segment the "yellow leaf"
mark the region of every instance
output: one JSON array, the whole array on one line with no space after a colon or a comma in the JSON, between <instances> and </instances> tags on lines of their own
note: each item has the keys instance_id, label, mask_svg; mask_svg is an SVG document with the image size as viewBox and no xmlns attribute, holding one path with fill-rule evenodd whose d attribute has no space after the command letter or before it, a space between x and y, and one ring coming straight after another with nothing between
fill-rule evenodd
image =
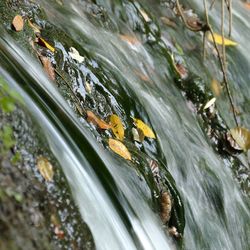
<instances>
[{"instance_id":1,"label":"yellow leaf","mask_svg":"<svg viewBox=\"0 0 250 250\"><path fill-rule=\"evenodd\" d=\"M92 112L88 110L87 113L87 121L92 123L102 129L109 129L111 126L104 121L99 118Z\"/></svg>"},{"instance_id":2,"label":"yellow leaf","mask_svg":"<svg viewBox=\"0 0 250 250\"><path fill-rule=\"evenodd\" d=\"M208 101L204 107L204 110L209 108L210 107L215 103L216 99L214 96L212 99Z\"/></svg>"},{"instance_id":3,"label":"yellow leaf","mask_svg":"<svg viewBox=\"0 0 250 250\"><path fill-rule=\"evenodd\" d=\"M54 172L53 171L53 167L52 165L47 158L40 156L37 160L37 167L40 173L44 178L47 181L52 181L53 179Z\"/></svg>"},{"instance_id":4,"label":"yellow leaf","mask_svg":"<svg viewBox=\"0 0 250 250\"><path fill-rule=\"evenodd\" d=\"M55 48L52 46L42 38L40 36L39 38L39 42L44 46L50 50L51 52L55 52Z\"/></svg>"},{"instance_id":5,"label":"yellow leaf","mask_svg":"<svg viewBox=\"0 0 250 250\"><path fill-rule=\"evenodd\" d=\"M154 133L150 127L140 120L135 118L131 118L133 119L135 124L137 128L141 130L145 136L146 137L152 138L154 139L156 138Z\"/></svg>"},{"instance_id":6,"label":"yellow leaf","mask_svg":"<svg viewBox=\"0 0 250 250\"><path fill-rule=\"evenodd\" d=\"M127 148L126 147L123 143L117 140L113 139L109 139L109 146L112 151L114 151L114 152L122 157L127 160L131 160L131 155Z\"/></svg>"},{"instance_id":7,"label":"yellow leaf","mask_svg":"<svg viewBox=\"0 0 250 250\"><path fill-rule=\"evenodd\" d=\"M124 138L124 128L121 120L117 115L113 114L110 116L110 120L111 128L116 138L122 141Z\"/></svg>"},{"instance_id":8,"label":"yellow leaf","mask_svg":"<svg viewBox=\"0 0 250 250\"><path fill-rule=\"evenodd\" d=\"M212 33L214 34L215 42L220 45L224 44L223 43L223 41L222 36L216 33ZM225 46L236 46L237 44L237 43L233 41L226 38L224 38L224 42ZM212 42L213 42L213 38L210 32L208 35L208 39Z\"/></svg>"},{"instance_id":9,"label":"yellow leaf","mask_svg":"<svg viewBox=\"0 0 250 250\"><path fill-rule=\"evenodd\" d=\"M248 151L246 150L250 149L250 131L248 129L241 127L237 127L233 129L230 129L230 132L233 138L240 147L245 151Z\"/></svg>"},{"instance_id":10,"label":"yellow leaf","mask_svg":"<svg viewBox=\"0 0 250 250\"><path fill-rule=\"evenodd\" d=\"M215 96L220 96L222 89L222 88L219 83L216 79L213 79L211 82L211 88Z\"/></svg>"}]
</instances>

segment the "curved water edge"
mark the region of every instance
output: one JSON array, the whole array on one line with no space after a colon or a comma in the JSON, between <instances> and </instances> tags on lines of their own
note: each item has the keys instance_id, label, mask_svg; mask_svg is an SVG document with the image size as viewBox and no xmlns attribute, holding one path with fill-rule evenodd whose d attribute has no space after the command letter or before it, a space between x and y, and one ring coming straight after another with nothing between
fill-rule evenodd
<instances>
[{"instance_id":1,"label":"curved water edge","mask_svg":"<svg viewBox=\"0 0 250 250\"><path fill-rule=\"evenodd\" d=\"M100 27L91 22L80 8L73 1L66 7L67 15L61 15L62 7L54 8L42 3L51 22L62 29L82 46L84 50L92 51L98 62L105 64L104 70L115 75L121 75L121 89L129 89L136 97L144 108L157 135L161 150L167 161L169 170L175 179L179 190L184 201L186 216L186 227L184 237L184 243L185 249L246 249L250 244L249 234L250 226L247 222L250 217L248 198L243 197L231 171L211 147L196 118L187 107L186 102L178 89L174 87L173 80L160 55L144 43L137 46L127 46L123 41L119 40L117 34ZM53 86L43 74L38 65L24 52L19 49L7 35L2 35L1 41L2 65L8 72L2 72L8 80L23 96L28 109L40 124L53 152L62 166L70 184L75 198L84 219L89 226L94 237L97 248L104 249L131 249L135 248L156 249L167 249L172 247L164 235L159 221L144 200L145 187L138 182L136 174L126 162L112 157L98 145L89 132L75 116ZM240 92L236 91L235 97L239 96L239 102L243 103L246 99L247 89L245 71L239 79L241 85ZM144 70L153 83L147 84L138 81L138 77L134 71L135 68ZM197 65L198 54L194 54L189 60L191 69ZM105 4L107 11L112 18L114 23L118 22L109 5ZM245 57L245 53L236 52L240 54L234 61L238 62L243 55L249 66L249 58ZM211 77L214 64L204 75L205 79ZM242 120L245 125L249 118L249 113L245 112ZM123 28L133 34L131 27L121 23ZM226 101L222 101L222 106L218 109L223 115L223 107L227 105ZM230 124L232 118L224 114L226 121ZM236 20L238 11L238 6L234 11ZM237 28L239 31L241 23L236 21ZM98 161L98 167L94 164L95 156ZM121 11L121 7L117 3L117 11ZM142 3L144 7L149 9L146 3ZM149 75L149 69L153 69L153 73ZM230 75L232 83L235 76ZM127 8L134 8L128 3ZM8 74L15 75L15 79ZM89 157L90 151L93 157ZM104 172L99 172L98 168Z\"/></svg>"},{"instance_id":2,"label":"curved water edge","mask_svg":"<svg viewBox=\"0 0 250 250\"><path fill-rule=\"evenodd\" d=\"M7 65L1 64L8 68L8 73L6 71L1 72L24 99L27 108L32 115L38 122L56 158L61 165L72 189L73 196L74 196L84 219L89 225L98 249L127 249L125 248L134 249L138 248L149 249L153 249L154 241L157 242L158 247L168 249L168 245L166 240L155 217L150 210L141 197L140 194L135 192L139 187L135 189L130 189L132 185L136 185L135 180L131 182L131 178L136 178L134 172L129 175L125 176L119 184L124 186L123 193L126 193L127 197L133 200L133 207L138 201L140 204L136 214L131 208L121 191L115 189L115 183L106 171L106 176L101 177L105 171L106 166L112 166L115 174L116 166L122 164L117 162L109 156L100 147L80 124L66 103L44 75L40 68L35 62L31 63L27 70L27 61L32 62L32 59L25 54L14 44L10 42L12 38L8 37L8 39L1 39L1 52L3 60ZM108 194L118 197L113 199L120 209L118 213L107 194L102 185L107 186L112 185L113 190ZM99 177L104 182L101 184L91 166L101 169ZM67 133L70 125L73 136ZM7 74L10 72L15 75L16 79ZM125 188L128 184L130 181L130 188ZM121 178L121 172L116 174ZM88 159L90 154L92 159ZM51 110L57 110L56 113ZM69 126L65 127L68 122Z\"/></svg>"}]
</instances>

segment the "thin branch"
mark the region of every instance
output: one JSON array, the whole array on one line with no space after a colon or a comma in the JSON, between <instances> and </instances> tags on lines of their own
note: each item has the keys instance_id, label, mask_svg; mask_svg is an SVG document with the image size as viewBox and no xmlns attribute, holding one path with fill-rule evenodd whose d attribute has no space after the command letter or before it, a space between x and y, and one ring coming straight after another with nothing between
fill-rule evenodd
<instances>
[{"instance_id":1,"label":"thin branch","mask_svg":"<svg viewBox=\"0 0 250 250\"><path fill-rule=\"evenodd\" d=\"M236 126L238 126L238 122L236 116L236 109L234 105L233 100L229 87L229 85L226 72L224 66L223 60L221 56L220 52L215 40L214 33L211 27L212 26L209 26L209 30L211 34L213 40L214 46L217 52L221 69L223 76L223 81L225 85L227 93L230 103L233 113L234 120L236 124Z\"/></svg>"},{"instance_id":2,"label":"thin branch","mask_svg":"<svg viewBox=\"0 0 250 250\"><path fill-rule=\"evenodd\" d=\"M222 47L223 49L222 56L221 54L215 39L214 33L212 28L210 24L209 25L209 20L207 8L206 0L202 0L204 1L205 14L206 18L206 24L201 27L196 29L190 26L187 22L182 9L179 3L179 0L176 0L176 6L178 11L185 26L190 30L196 32L201 31L204 33L203 42L204 44L205 42L205 34L208 30L210 32L212 37L214 46L217 52L221 69L223 76L223 82L225 85L230 104L231 107L233 112L233 115L236 126L238 126L238 123L236 115L236 110L234 105L233 100L229 87L229 83L227 77L226 63L225 60L226 60L224 32L224 0L221 0L222 4L222 10L221 29L223 45ZM215 0L212 2L212 6L215 2ZM203 48L205 48L205 45L203 44Z\"/></svg>"},{"instance_id":3,"label":"thin branch","mask_svg":"<svg viewBox=\"0 0 250 250\"><path fill-rule=\"evenodd\" d=\"M203 28L198 28L200 27L195 28L190 26L187 22L185 17L181 6L180 5L179 0L176 0L176 5L178 12L180 15L183 22L188 29L195 32L198 32L203 30Z\"/></svg>"}]
</instances>

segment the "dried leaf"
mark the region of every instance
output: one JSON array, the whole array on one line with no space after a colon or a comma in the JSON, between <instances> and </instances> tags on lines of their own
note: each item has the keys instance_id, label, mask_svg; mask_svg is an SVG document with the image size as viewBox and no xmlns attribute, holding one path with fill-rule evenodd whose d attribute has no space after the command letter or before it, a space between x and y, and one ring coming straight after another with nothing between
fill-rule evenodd
<instances>
[{"instance_id":1,"label":"dried leaf","mask_svg":"<svg viewBox=\"0 0 250 250\"><path fill-rule=\"evenodd\" d=\"M180 63L177 63L175 66L176 70L180 76L182 80L183 79L186 79L188 76L188 72L184 65Z\"/></svg>"},{"instance_id":2,"label":"dried leaf","mask_svg":"<svg viewBox=\"0 0 250 250\"><path fill-rule=\"evenodd\" d=\"M133 119L135 124L137 128L141 130L145 136L146 137L152 138L154 139L156 138L154 133L150 127L140 120L135 118L131 118Z\"/></svg>"},{"instance_id":3,"label":"dried leaf","mask_svg":"<svg viewBox=\"0 0 250 250\"><path fill-rule=\"evenodd\" d=\"M142 16L146 22L149 22L151 20L148 15L143 9L139 9L139 11Z\"/></svg>"},{"instance_id":4,"label":"dried leaf","mask_svg":"<svg viewBox=\"0 0 250 250\"><path fill-rule=\"evenodd\" d=\"M160 18L162 22L166 25L170 27L175 28L177 27L176 23L167 17L162 17Z\"/></svg>"},{"instance_id":5,"label":"dried leaf","mask_svg":"<svg viewBox=\"0 0 250 250\"><path fill-rule=\"evenodd\" d=\"M105 130L111 128L111 126L104 121L97 117L93 112L88 110L87 113L87 121L93 123L93 124L98 126L100 129L104 129Z\"/></svg>"},{"instance_id":6,"label":"dried leaf","mask_svg":"<svg viewBox=\"0 0 250 250\"><path fill-rule=\"evenodd\" d=\"M124 128L121 120L117 115L113 114L110 116L110 120L111 128L116 138L122 141L124 138Z\"/></svg>"},{"instance_id":7,"label":"dried leaf","mask_svg":"<svg viewBox=\"0 0 250 250\"><path fill-rule=\"evenodd\" d=\"M28 23L29 25L33 30L35 34L40 34L41 32L41 28L37 25L31 22L30 19L28 19Z\"/></svg>"},{"instance_id":8,"label":"dried leaf","mask_svg":"<svg viewBox=\"0 0 250 250\"><path fill-rule=\"evenodd\" d=\"M198 17L194 16L195 17L190 17L186 19L188 25L193 28L198 30L199 29L203 28L202 27L202 23L199 19Z\"/></svg>"},{"instance_id":9,"label":"dried leaf","mask_svg":"<svg viewBox=\"0 0 250 250\"><path fill-rule=\"evenodd\" d=\"M79 53L74 47L70 47L69 55L73 58L71 59L73 59L80 63L84 62L85 58L79 54Z\"/></svg>"},{"instance_id":10,"label":"dried leaf","mask_svg":"<svg viewBox=\"0 0 250 250\"><path fill-rule=\"evenodd\" d=\"M147 75L142 72L138 70L134 70L134 73L143 81L149 82L150 80L150 79Z\"/></svg>"},{"instance_id":11,"label":"dried leaf","mask_svg":"<svg viewBox=\"0 0 250 250\"><path fill-rule=\"evenodd\" d=\"M16 15L13 20L12 23L13 26L15 30L16 31L18 32L23 30L24 22L22 16L18 15Z\"/></svg>"},{"instance_id":12,"label":"dried leaf","mask_svg":"<svg viewBox=\"0 0 250 250\"><path fill-rule=\"evenodd\" d=\"M54 53L55 52L55 48L52 46L42 38L40 36L38 39L39 44L40 44L50 50L50 51Z\"/></svg>"},{"instance_id":13,"label":"dried leaf","mask_svg":"<svg viewBox=\"0 0 250 250\"><path fill-rule=\"evenodd\" d=\"M52 181L53 179L53 177L54 173L52 164L51 164L47 158L40 156L37 160L37 167L40 173L44 178L47 181Z\"/></svg>"},{"instance_id":14,"label":"dried leaf","mask_svg":"<svg viewBox=\"0 0 250 250\"><path fill-rule=\"evenodd\" d=\"M248 2L244 3L246 9L250 10L250 3L246 3Z\"/></svg>"},{"instance_id":15,"label":"dried leaf","mask_svg":"<svg viewBox=\"0 0 250 250\"><path fill-rule=\"evenodd\" d=\"M180 238L181 236L180 232L179 234L177 230L174 226L173 226L169 228L168 231L170 235L176 237L176 238Z\"/></svg>"},{"instance_id":16,"label":"dried leaf","mask_svg":"<svg viewBox=\"0 0 250 250\"><path fill-rule=\"evenodd\" d=\"M213 92L215 96L220 96L222 89L221 85L219 83L216 79L213 79L211 83L211 87L212 91Z\"/></svg>"},{"instance_id":17,"label":"dried leaf","mask_svg":"<svg viewBox=\"0 0 250 250\"><path fill-rule=\"evenodd\" d=\"M57 239L64 239L65 235L64 231L62 230L61 230L60 226L55 226L54 231L55 235L59 238Z\"/></svg>"},{"instance_id":18,"label":"dried leaf","mask_svg":"<svg viewBox=\"0 0 250 250\"><path fill-rule=\"evenodd\" d=\"M215 42L220 45L224 44L223 43L223 41L222 36L216 33L213 33L214 34ZM224 38L224 42L225 46L235 46L238 44L234 41L230 40L226 38ZM209 33L207 38L212 42L213 42L213 38L211 34L211 33Z\"/></svg>"},{"instance_id":19,"label":"dried leaf","mask_svg":"<svg viewBox=\"0 0 250 250\"><path fill-rule=\"evenodd\" d=\"M114 151L114 152L122 157L127 160L131 160L131 155L127 148L126 147L123 143L117 140L113 139L109 139L109 146L112 151Z\"/></svg>"},{"instance_id":20,"label":"dried leaf","mask_svg":"<svg viewBox=\"0 0 250 250\"><path fill-rule=\"evenodd\" d=\"M210 107L215 103L216 99L214 96L212 99L207 102L203 109L204 109L204 110L209 108Z\"/></svg>"},{"instance_id":21,"label":"dried leaf","mask_svg":"<svg viewBox=\"0 0 250 250\"><path fill-rule=\"evenodd\" d=\"M185 66L183 66L185 65L181 63L177 63L176 64L175 59L173 54L171 54L172 64L174 68L181 78L182 79L184 79L188 77L188 72Z\"/></svg>"},{"instance_id":22,"label":"dried leaf","mask_svg":"<svg viewBox=\"0 0 250 250\"><path fill-rule=\"evenodd\" d=\"M40 55L39 57L44 67L44 69L48 75L51 80L54 81L55 79L55 72L51 62L50 59L44 56Z\"/></svg>"},{"instance_id":23,"label":"dried leaf","mask_svg":"<svg viewBox=\"0 0 250 250\"><path fill-rule=\"evenodd\" d=\"M119 35L122 40L132 45L136 45L140 44L140 42L135 36L127 35Z\"/></svg>"},{"instance_id":24,"label":"dried leaf","mask_svg":"<svg viewBox=\"0 0 250 250\"><path fill-rule=\"evenodd\" d=\"M159 166L156 160L151 159L149 162L149 165L151 170L154 177L157 178L159 177L160 179L160 173Z\"/></svg>"},{"instance_id":25,"label":"dried leaf","mask_svg":"<svg viewBox=\"0 0 250 250\"><path fill-rule=\"evenodd\" d=\"M132 128L132 132L134 141L142 142L144 140L145 136L142 130L140 129Z\"/></svg>"},{"instance_id":26,"label":"dried leaf","mask_svg":"<svg viewBox=\"0 0 250 250\"><path fill-rule=\"evenodd\" d=\"M232 148L237 151L242 151L242 149L236 142L233 138L230 132L227 132L226 135L226 139L229 143Z\"/></svg>"},{"instance_id":27,"label":"dried leaf","mask_svg":"<svg viewBox=\"0 0 250 250\"><path fill-rule=\"evenodd\" d=\"M92 88L89 82L86 81L85 84L85 86L87 93L91 94L92 90Z\"/></svg>"},{"instance_id":28,"label":"dried leaf","mask_svg":"<svg viewBox=\"0 0 250 250\"><path fill-rule=\"evenodd\" d=\"M250 149L250 131L248 129L241 127L237 127L233 129L230 129L230 132L233 138L240 147L242 150L246 151Z\"/></svg>"},{"instance_id":29,"label":"dried leaf","mask_svg":"<svg viewBox=\"0 0 250 250\"><path fill-rule=\"evenodd\" d=\"M168 192L163 192L161 196L161 202L160 200L161 208L161 218L163 223L165 224L169 221L171 213L172 205L171 197L170 196Z\"/></svg>"}]
</instances>

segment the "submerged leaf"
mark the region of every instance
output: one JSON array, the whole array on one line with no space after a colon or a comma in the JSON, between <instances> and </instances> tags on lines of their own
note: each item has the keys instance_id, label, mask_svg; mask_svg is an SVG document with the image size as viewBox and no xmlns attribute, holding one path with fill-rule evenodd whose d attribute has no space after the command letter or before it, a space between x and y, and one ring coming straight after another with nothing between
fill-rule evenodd
<instances>
[{"instance_id":1,"label":"submerged leaf","mask_svg":"<svg viewBox=\"0 0 250 250\"><path fill-rule=\"evenodd\" d=\"M213 79L211 82L211 86L212 92L213 92L215 96L220 96L222 89L222 88L219 83L216 79Z\"/></svg>"},{"instance_id":2,"label":"submerged leaf","mask_svg":"<svg viewBox=\"0 0 250 250\"><path fill-rule=\"evenodd\" d=\"M204 110L209 108L210 107L215 103L216 99L214 96L212 99L207 102L203 109L204 109Z\"/></svg>"},{"instance_id":3,"label":"submerged leaf","mask_svg":"<svg viewBox=\"0 0 250 250\"><path fill-rule=\"evenodd\" d=\"M126 146L121 142L117 140L113 139L109 139L109 141L108 141L110 149L122 157L127 160L131 160L131 155Z\"/></svg>"},{"instance_id":4,"label":"submerged leaf","mask_svg":"<svg viewBox=\"0 0 250 250\"><path fill-rule=\"evenodd\" d=\"M44 178L47 181L52 181L53 179L53 177L54 173L52 164L51 164L47 158L40 156L37 160L37 167L40 173Z\"/></svg>"},{"instance_id":5,"label":"submerged leaf","mask_svg":"<svg viewBox=\"0 0 250 250\"><path fill-rule=\"evenodd\" d=\"M224 44L223 43L223 41L222 36L216 33L213 33L215 40L216 43L220 45ZM224 42L225 46L235 46L238 44L234 41L230 40L226 38L224 38ZM207 38L212 42L213 42L213 38L211 33L209 33Z\"/></svg>"},{"instance_id":6,"label":"submerged leaf","mask_svg":"<svg viewBox=\"0 0 250 250\"><path fill-rule=\"evenodd\" d=\"M79 54L79 53L74 47L70 47L69 55L73 58L71 59L73 59L80 63L84 62L85 58Z\"/></svg>"},{"instance_id":7,"label":"submerged leaf","mask_svg":"<svg viewBox=\"0 0 250 250\"><path fill-rule=\"evenodd\" d=\"M160 200L161 206L161 218L163 223L166 224L169 220L171 215L172 203L170 194L167 192L163 192L161 195L161 202Z\"/></svg>"},{"instance_id":8,"label":"submerged leaf","mask_svg":"<svg viewBox=\"0 0 250 250\"><path fill-rule=\"evenodd\" d=\"M249 150L250 148L250 131L248 129L241 127L237 127L233 129L230 129L230 132L233 138L240 147L245 151Z\"/></svg>"},{"instance_id":9,"label":"submerged leaf","mask_svg":"<svg viewBox=\"0 0 250 250\"><path fill-rule=\"evenodd\" d=\"M108 129L112 127L104 121L97 117L93 112L88 110L87 113L87 121L93 123L93 124L98 126L101 129Z\"/></svg>"},{"instance_id":10,"label":"submerged leaf","mask_svg":"<svg viewBox=\"0 0 250 250\"><path fill-rule=\"evenodd\" d=\"M50 59L44 56L40 55L39 57L44 67L44 69L48 75L51 80L54 81L55 79L55 72L51 62Z\"/></svg>"},{"instance_id":11,"label":"submerged leaf","mask_svg":"<svg viewBox=\"0 0 250 250\"><path fill-rule=\"evenodd\" d=\"M145 137L153 138L154 139L156 138L154 133L150 127L140 120L135 118L131 118L133 119L135 124L138 130L139 128L143 133Z\"/></svg>"},{"instance_id":12,"label":"submerged leaf","mask_svg":"<svg viewBox=\"0 0 250 250\"><path fill-rule=\"evenodd\" d=\"M119 35L122 40L132 45L136 45L140 44L140 42L135 36L127 35Z\"/></svg>"},{"instance_id":13,"label":"submerged leaf","mask_svg":"<svg viewBox=\"0 0 250 250\"><path fill-rule=\"evenodd\" d=\"M124 128L121 120L118 115L113 114L110 116L110 120L111 128L116 138L122 141L124 138Z\"/></svg>"},{"instance_id":14,"label":"submerged leaf","mask_svg":"<svg viewBox=\"0 0 250 250\"><path fill-rule=\"evenodd\" d=\"M246 3L248 2L244 3L246 9L250 10L250 3Z\"/></svg>"},{"instance_id":15,"label":"submerged leaf","mask_svg":"<svg viewBox=\"0 0 250 250\"><path fill-rule=\"evenodd\" d=\"M18 32L23 30L24 22L22 16L18 15L16 15L13 20L12 23L13 26L15 30L16 31Z\"/></svg>"}]
</instances>

